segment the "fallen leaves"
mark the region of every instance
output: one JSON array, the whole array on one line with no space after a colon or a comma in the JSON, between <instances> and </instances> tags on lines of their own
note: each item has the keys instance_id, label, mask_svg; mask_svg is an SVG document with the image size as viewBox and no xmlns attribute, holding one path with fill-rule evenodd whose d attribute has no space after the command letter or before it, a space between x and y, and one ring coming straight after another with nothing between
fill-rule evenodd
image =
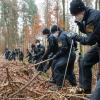
<instances>
[{"instance_id":1,"label":"fallen leaves","mask_svg":"<svg viewBox=\"0 0 100 100\"><path fill-rule=\"evenodd\" d=\"M86 96L82 95L75 94L75 88L71 87L69 83L66 81L65 87L59 90L51 91L50 88L51 87L55 85L49 83L48 81L50 77L50 76L47 72L46 74L44 73L37 72L34 67L32 68L30 67L29 63L27 67L22 64L23 63L17 62L8 62L2 61L0 67L0 76L1 74L0 81L0 100L89 100Z\"/></svg>"}]
</instances>

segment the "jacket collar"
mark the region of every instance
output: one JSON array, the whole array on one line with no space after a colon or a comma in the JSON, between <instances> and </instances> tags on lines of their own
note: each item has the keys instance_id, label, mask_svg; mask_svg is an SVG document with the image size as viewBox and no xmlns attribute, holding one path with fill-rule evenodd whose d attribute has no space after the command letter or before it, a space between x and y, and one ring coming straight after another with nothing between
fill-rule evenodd
<instances>
[{"instance_id":1,"label":"jacket collar","mask_svg":"<svg viewBox=\"0 0 100 100\"><path fill-rule=\"evenodd\" d=\"M87 7L85 11L85 15L84 16L83 21L85 21L89 18L90 14L90 11L93 10Z\"/></svg>"}]
</instances>

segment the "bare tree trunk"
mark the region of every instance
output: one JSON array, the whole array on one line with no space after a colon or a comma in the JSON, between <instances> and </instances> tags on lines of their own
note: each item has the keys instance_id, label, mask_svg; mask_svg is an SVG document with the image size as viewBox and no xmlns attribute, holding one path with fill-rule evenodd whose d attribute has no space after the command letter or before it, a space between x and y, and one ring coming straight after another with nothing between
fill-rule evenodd
<instances>
[{"instance_id":1,"label":"bare tree trunk","mask_svg":"<svg viewBox=\"0 0 100 100\"><path fill-rule=\"evenodd\" d=\"M100 9L100 0L99 1L99 11Z\"/></svg>"},{"instance_id":2,"label":"bare tree trunk","mask_svg":"<svg viewBox=\"0 0 100 100\"><path fill-rule=\"evenodd\" d=\"M59 5L58 4L59 0L56 1L57 7L56 11L57 17L56 15L57 19L57 25L59 25L59 11L58 13L59 9Z\"/></svg>"},{"instance_id":3,"label":"bare tree trunk","mask_svg":"<svg viewBox=\"0 0 100 100\"><path fill-rule=\"evenodd\" d=\"M95 6L96 10L98 6L97 2L98 4L98 0L96 0L95 2Z\"/></svg>"},{"instance_id":4,"label":"bare tree trunk","mask_svg":"<svg viewBox=\"0 0 100 100\"><path fill-rule=\"evenodd\" d=\"M49 28L48 21L48 0L46 0L47 4L47 20L46 18L47 22L46 21L47 24L48 29Z\"/></svg>"},{"instance_id":5,"label":"bare tree trunk","mask_svg":"<svg viewBox=\"0 0 100 100\"><path fill-rule=\"evenodd\" d=\"M65 31L65 0L62 0L63 10L63 19L64 29Z\"/></svg>"}]
</instances>

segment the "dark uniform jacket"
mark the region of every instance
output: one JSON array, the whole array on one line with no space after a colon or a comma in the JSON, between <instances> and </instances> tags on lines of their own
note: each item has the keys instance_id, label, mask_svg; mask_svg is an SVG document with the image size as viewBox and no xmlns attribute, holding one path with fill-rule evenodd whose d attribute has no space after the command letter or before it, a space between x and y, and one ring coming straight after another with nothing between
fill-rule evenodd
<instances>
[{"instance_id":1,"label":"dark uniform jacket","mask_svg":"<svg viewBox=\"0 0 100 100\"><path fill-rule=\"evenodd\" d=\"M71 43L71 38L67 36L67 32L61 32L58 38L59 51L56 55L55 58L64 57L68 57L69 51L70 51ZM72 48L72 51L74 51L74 48Z\"/></svg>"},{"instance_id":2,"label":"dark uniform jacket","mask_svg":"<svg viewBox=\"0 0 100 100\"><path fill-rule=\"evenodd\" d=\"M42 45L40 44L34 48L34 50L35 58L38 59L42 57L45 52L45 47Z\"/></svg>"},{"instance_id":3,"label":"dark uniform jacket","mask_svg":"<svg viewBox=\"0 0 100 100\"><path fill-rule=\"evenodd\" d=\"M81 32L86 34L88 36L86 37L78 36L77 35L76 40L85 45L93 45L97 43L100 45L100 11L87 8L86 11L85 16L82 22L75 22L78 24L79 28L79 29Z\"/></svg>"},{"instance_id":4,"label":"dark uniform jacket","mask_svg":"<svg viewBox=\"0 0 100 100\"><path fill-rule=\"evenodd\" d=\"M56 37L54 36L52 35L54 34L50 34L48 37L48 46L46 51L43 57L43 60L48 58L48 56L52 56L51 57L57 53L58 49L58 41Z\"/></svg>"}]
</instances>

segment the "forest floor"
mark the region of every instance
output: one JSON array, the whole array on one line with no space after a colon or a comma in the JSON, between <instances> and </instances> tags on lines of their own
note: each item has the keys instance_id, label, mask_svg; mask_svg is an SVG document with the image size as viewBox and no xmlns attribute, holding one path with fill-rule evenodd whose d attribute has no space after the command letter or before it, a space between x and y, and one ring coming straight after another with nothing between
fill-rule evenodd
<instances>
[{"instance_id":1,"label":"forest floor","mask_svg":"<svg viewBox=\"0 0 100 100\"><path fill-rule=\"evenodd\" d=\"M49 71L46 73L41 73L36 71L33 65L26 63L28 64L17 62L19 61L13 62L13 61L11 62L5 61L1 56L0 61L0 100L89 100L89 98L87 98L91 95L87 95L83 94L82 95L76 94L74 93L76 88L69 85L68 81L66 81L65 85L62 89L53 91L52 92L51 87L54 85L49 83L48 82L49 78L50 80L51 72ZM95 71L93 75L93 87L95 86L97 70L97 67L96 67L92 70L96 70ZM76 66L75 73L76 71L77 81L78 79L78 69Z\"/></svg>"}]
</instances>

